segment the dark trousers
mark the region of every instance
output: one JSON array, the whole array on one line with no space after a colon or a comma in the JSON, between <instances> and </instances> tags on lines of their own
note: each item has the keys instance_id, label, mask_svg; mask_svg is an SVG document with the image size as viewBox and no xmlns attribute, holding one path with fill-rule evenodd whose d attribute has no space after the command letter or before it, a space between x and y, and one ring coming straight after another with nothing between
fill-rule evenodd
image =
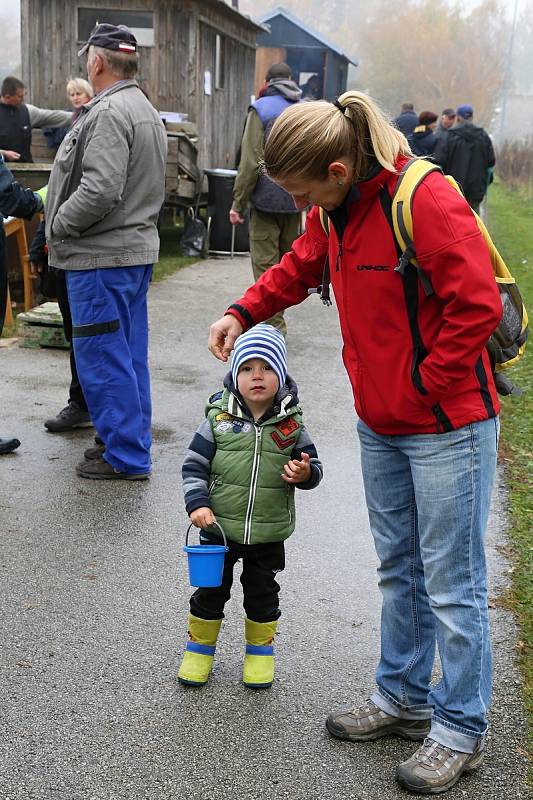
<instances>
[{"instance_id":1,"label":"dark trousers","mask_svg":"<svg viewBox=\"0 0 533 800\"><path fill-rule=\"evenodd\" d=\"M0 221L0 335L1 335L5 318L7 305L7 293L8 283L7 279L6 246L6 239L3 225L3 221Z\"/></svg>"},{"instance_id":2,"label":"dark trousers","mask_svg":"<svg viewBox=\"0 0 533 800\"><path fill-rule=\"evenodd\" d=\"M75 401L82 410L87 411L87 406L83 392L79 381L74 351L72 344L72 320L66 282L66 271L61 269L50 268L54 274L54 278L58 303L63 319L63 326L65 337L71 345L70 350L70 358L71 380L69 391L69 401Z\"/></svg>"},{"instance_id":3,"label":"dark trousers","mask_svg":"<svg viewBox=\"0 0 533 800\"><path fill-rule=\"evenodd\" d=\"M283 541L270 543L251 545L244 545L228 540L229 550L225 556L222 586L207 588L198 588L190 600L190 611L194 616L208 620L224 618L223 608L230 597L233 580L233 572L236 562L241 558L243 563L241 579L244 595L243 605L248 618L256 622L270 622L278 619L281 614L279 607L279 585L275 579L277 573L283 571L285 564L285 550ZM200 538L201 544L222 544L221 538L202 531Z\"/></svg>"}]
</instances>

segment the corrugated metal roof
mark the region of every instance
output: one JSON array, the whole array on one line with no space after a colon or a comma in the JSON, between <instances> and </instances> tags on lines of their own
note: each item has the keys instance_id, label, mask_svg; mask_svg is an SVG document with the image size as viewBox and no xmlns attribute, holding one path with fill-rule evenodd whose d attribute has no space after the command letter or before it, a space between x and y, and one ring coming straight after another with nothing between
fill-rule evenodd
<instances>
[{"instance_id":1,"label":"corrugated metal roof","mask_svg":"<svg viewBox=\"0 0 533 800\"><path fill-rule=\"evenodd\" d=\"M257 22L262 25L268 24L271 20L277 16L282 16L314 38L325 45L329 49L333 51L348 61L354 66L358 66L358 61L345 53L336 45L331 42L322 35L309 27L300 19L286 9L279 5L276 9L257 19Z\"/></svg>"}]
</instances>

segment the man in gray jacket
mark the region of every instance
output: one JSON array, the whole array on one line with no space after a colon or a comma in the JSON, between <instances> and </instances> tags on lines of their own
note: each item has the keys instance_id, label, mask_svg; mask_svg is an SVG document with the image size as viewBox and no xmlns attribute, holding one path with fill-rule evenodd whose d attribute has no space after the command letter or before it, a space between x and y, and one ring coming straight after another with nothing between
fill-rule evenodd
<instances>
[{"instance_id":1,"label":"man in gray jacket","mask_svg":"<svg viewBox=\"0 0 533 800\"><path fill-rule=\"evenodd\" d=\"M61 144L51 173L46 206L46 230L50 266L65 270L73 325L73 344L80 381L97 434L97 446L89 449L76 471L80 476L93 479L143 480L150 475L151 419L150 383L147 356L148 345L147 292L153 265L159 254L159 240L156 223L163 202L167 144L165 130L159 116L134 80L138 60L136 39L127 28L104 23L96 26L79 56L87 52L87 72L96 96L82 108L80 116Z\"/></svg>"}]
</instances>

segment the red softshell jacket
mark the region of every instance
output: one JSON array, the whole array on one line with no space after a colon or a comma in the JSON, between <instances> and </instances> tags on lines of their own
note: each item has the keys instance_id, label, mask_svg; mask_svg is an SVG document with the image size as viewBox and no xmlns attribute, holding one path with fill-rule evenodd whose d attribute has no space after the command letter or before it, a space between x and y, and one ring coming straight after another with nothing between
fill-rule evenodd
<instances>
[{"instance_id":1,"label":"red softshell jacket","mask_svg":"<svg viewBox=\"0 0 533 800\"><path fill-rule=\"evenodd\" d=\"M335 226L331 223L329 238L323 230L317 206L308 214L305 233L294 242L293 249L268 271L229 310L246 328L308 298L308 289L321 284L325 257L329 250L331 281L340 318L343 341L343 360L352 385L357 415L376 432L385 435L427 433L439 433L498 415L499 404L485 345L501 318L502 306L485 243L468 204L440 173L430 173L415 191L413 202L413 237L419 265L429 277L435 293L427 297L419 280L417 322L426 354L418 369L418 381L413 378L414 344L408 316L402 276L394 269L398 262L398 251L380 192L384 186L391 197L398 175L382 169L375 177L357 184L358 197L349 206L347 222L340 242ZM317 303L316 317L328 311ZM400 169L408 159L399 157L396 167Z\"/></svg>"}]
</instances>

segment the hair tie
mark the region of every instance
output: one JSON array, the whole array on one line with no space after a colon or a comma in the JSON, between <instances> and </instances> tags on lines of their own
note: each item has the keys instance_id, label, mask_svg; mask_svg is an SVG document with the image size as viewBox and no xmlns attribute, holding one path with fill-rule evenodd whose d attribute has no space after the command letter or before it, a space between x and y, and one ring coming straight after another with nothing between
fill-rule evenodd
<instances>
[{"instance_id":1,"label":"hair tie","mask_svg":"<svg viewBox=\"0 0 533 800\"><path fill-rule=\"evenodd\" d=\"M333 104L345 115L346 108L340 103L338 99L336 100L335 100Z\"/></svg>"}]
</instances>

